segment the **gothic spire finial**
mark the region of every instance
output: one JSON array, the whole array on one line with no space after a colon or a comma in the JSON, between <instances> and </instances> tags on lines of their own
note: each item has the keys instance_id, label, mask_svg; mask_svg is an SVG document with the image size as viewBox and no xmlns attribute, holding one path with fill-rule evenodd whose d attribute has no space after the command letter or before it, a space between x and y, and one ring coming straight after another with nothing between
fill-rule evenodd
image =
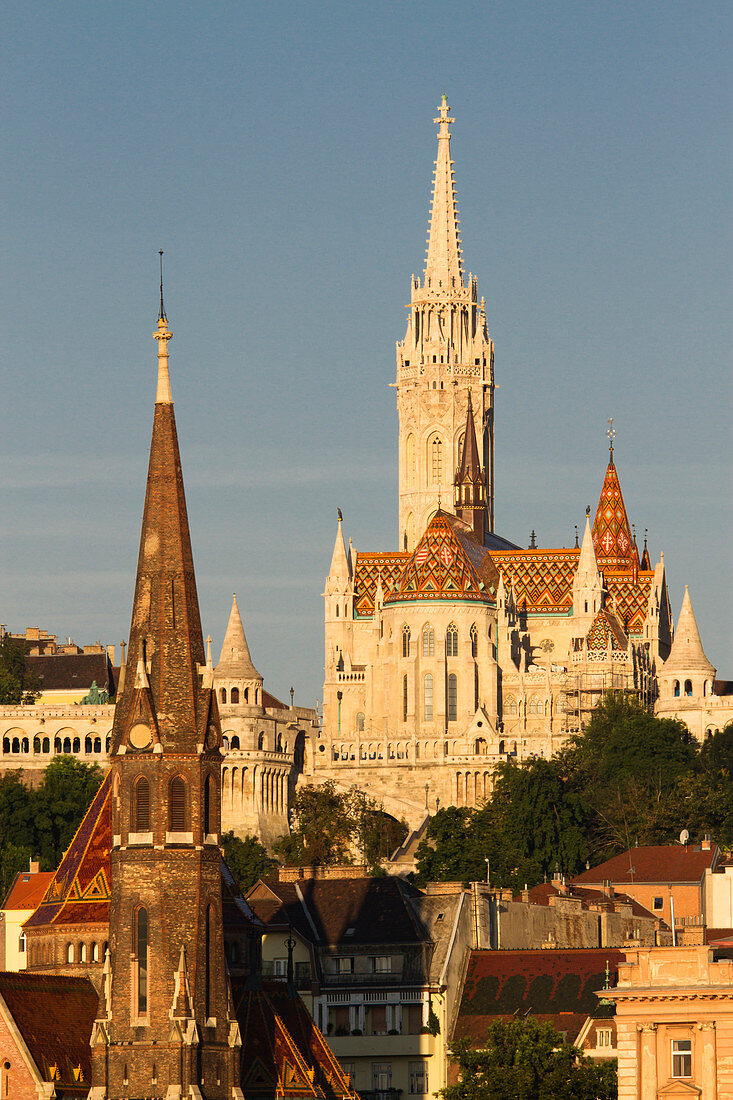
<instances>
[{"instance_id":1,"label":"gothic spire finial","mask_svg":"<svg viewBox=\"0 0 733 1100\"><path fill-rule=\"evenodd\" d=\"M166 320L163 296L163 249L159 250L160 266L160 307L158 320Z\"/></svg>"},{"instance_id":2,"label":"gothic spire finial","mask_svg":"<svg viewBox=\"0 0 733 1100\"><path fill-rule=\"evenodd\" d=\"M609 440L610 459L610 463L613 464L614 442L616 431L613 425L614 423L614 418L612 417L607 420L609 426L606 433Z\"/></svg>"},{"instance_id":3,"label":"gothic spire finial","mask_svg":"<svg viewBox=\"0 0 733 1100\"><path fill-rule=\"evenodd\" d=\"M438 146L433 185L431 215L425 271L425 278L450 286L452 279L462 285L463 278L458 217L450 147L450 126L455 120L449 116L449 108L446 95L442 95L439 116L433 120L438 126Z\"/></svg>"},{"instance_id":4,"label":"gothic spire finial","mask_svg":"<svg viewBox=\"0 0 733 1100\"><path fill-rule=\"evenodd\" d=\"M158 319L157 330L153 335L158 342L158 377L156 397L156 404L172 404L172 396L169 371L167 343L173 337L168 328L163 299L163 287L162 262L163 250L159 250L160 264L160 306Z\"/></svg>"}]
</instances>

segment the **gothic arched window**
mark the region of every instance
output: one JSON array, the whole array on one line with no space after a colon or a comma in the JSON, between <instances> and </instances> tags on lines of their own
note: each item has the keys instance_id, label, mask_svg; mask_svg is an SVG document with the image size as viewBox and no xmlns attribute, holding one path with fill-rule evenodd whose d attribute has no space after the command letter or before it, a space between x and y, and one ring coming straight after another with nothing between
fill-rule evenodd
<instances>
[{"instance_id":1,"label":"gothic arched window","mask_svg":"<svg viewBox=\"0 0 733 1100\"><path fill-rule=\"evenodd\" d=\"M134 832L142 833L150 831L150 789L148 781L144 776L139 776L135 781L133 788L133 802L132 823Z\"/></svg>"},{"instance_id":2,"label":"gothic arched window","mask_svg":"<svg viewBox=\"0 0 733 1100\"><path fill-rule=\"evenodd\" d=\"M430 483L435 484L440 484L443 476L443 442L439 435L432 435L428 442L428 467L430 474Z\"/></svg>"},{"instance_id":3,"label":"gothic arched window","mask_svg":"<svg viewBox=\"0 0 733 1100\"><path fill-rule=\"evenodd\" d=\"M673 692L675 697L680 697L680 682L677 680L674 681Z\"/></svg>"},{"instance_id":4,"label":"gothic arched window","mask_svg":"<svg viewBox=\"0 0 733 1100\"><path fill-rule=\"evenodd\" d=\"M475 623L471 625L470 631L471 651L472 658L476 658L478 655L478 631ZM489 627L489 637L491 636Z\"/></svg>"},{"instance_id":5,"label":"gothic arched window","mask_svg":"<svg viewBox=\"0 0 733 1100\"><path fill-rule=\"evenodd\" d=\"M448 678L448 721L457 721L457 676L451 673Z\"/></svg>"},{"instance_id":6,"label":"gothic arched window","mask_svg":"<svg viewBox=\"0 0 733 1100\"><path fill-rule=\"evenodd\" d=\"M210 773L206 778L204 785L203 816L203 832L205 836L213 832L212 826L214 822L215 800L215 788L213 776Z\"/></svg>"},{"instance_id":7,"label":"gothic arched window","mask_svg":"<svg viewBox=\"0 0 733 1100\"><path fill-rule=\"evenodd\" d=\"M239 704L240 699L240 695L238 687L233 687L230 691L230 700L231 704Z\"/></svg>"},{"instance_id":8,"label":"gothic arched window","mask_svg":"<svg viewBox=\"0 0 733 1100\"><path fill-rule=\"evenodd\" d=\"M424 677L423 692L424 716L425 720L430 721L433 719L433 677L431 673L427 673Z\"/></svg>"},{"instance_id":9,"label":"gothic arched window","mask_svg":"<svg viewBox=\"0 0 733 1100\"><path fill-rule=\"evenodd\" d=\"M415 456L415 440L414 435L410 434L407 438L405 444L405 478L406 482L409 487L414 487L416 481Z\"/></svg>"},{"instance_id":10,"label":"gothic arched window","mask_svg":"<svg viewBox=\"0 0 733 1100\"><path fill-rule=\"evenodd\" d=\"M408 713L408 678L406 674L403 677L403 721L407 721Z\"/></svg>"},{"instance_id":11,"label":"gothic arched window","mask_svg":"<svg viewBox=\"0 0 733 1100\"><path fill-rule=\"evenodd\" d=\"M454 657L458 655L458 631L455 623L450 623L446 632L446 655L449 657Z\"/></svg>"},{"instance_id":12,"label":"gothic arched window","mask_svg":"<svg viewBox=\"0 0 733 1100\"><path fill-rule=\"evenodd\" d=\"M410 648L411 632L409 626L405 624L402 629L402 657L410 657Z\"/></svg>"},{"instance_id":13,"label":"gothic arched window","mask_svg":"<svg viewBox=\"0 0 733 1100\"><path fill-rule=\"evenodd\" d=\"M430 624L426 624L423 628L422 635L422 654L424 657L429 656L434 656L434 630Z\"/></svg>"},{"instance_id":14,"label":"gothic arched window","mask_svg":"<svg viewBox=\"0 0 733 1100\"><path fill-rule=\"evenodd\" d=\"M356 728L357 732L363 732L365 725L365 714L362 712L358 712L356 716Z\"/></svg>"},{"instance_id":15,"label":"gothic arched window","mask_svg":"<svg viewBox=\"0 0 733 1100\"><path fill-rule=\"evenodd\" d=\"M220 700L222 704L226 704L227 700L227 694L225 688L220 688Z\"/></svg>"},{"instance_id":16,"label":"gothic arched window","mask_svg":"<svg viewBox=\"0 0 733 1100\"><path fill-rule=\"evenodd\" d=\"M135 999L138 1017L143 1017L147 1015L148 1007L148 917L147 910L142 907L136 910L134 922L134 955L135 977Z\"/></svg>"},{"instance_id":17,"label":"gothic arched window","mask_svg":"<svg viewBox=\"0 0 733 1100\"><path fill-rule=\"evenodd\" d=\"M186 831L187 814L186 809L186 782L181 776L175 776L170 780L169 793L169 830L174 833L181 833Z\"/></svg>"}]
</instances>

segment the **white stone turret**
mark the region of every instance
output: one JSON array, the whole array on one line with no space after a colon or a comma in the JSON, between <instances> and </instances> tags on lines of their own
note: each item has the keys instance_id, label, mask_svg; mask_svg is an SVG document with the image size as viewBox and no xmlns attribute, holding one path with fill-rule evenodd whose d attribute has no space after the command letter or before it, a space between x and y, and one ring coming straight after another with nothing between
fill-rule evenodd
<instances>
[{"instance_id":1,"label":"white stone turret","mask_svg":"<svg viewBox=\"0 0 733 1100\"><path fill-rule=\"evenodd\" d=\"M669 699L699 700L704 697L712 694L716 671L704 652L687 585L684 596L671 650L659 677L662 697Z\"/></svg>"},{"instance_id":2,"label":"white stone turret","mask_svg":"<svg viewBox=\"0 0 733 1100\"><path fill-rule=\"evenodd\" d=\"M263 678L252 662L235 594L219 660L214 672L214 682L222 702L262 707Z\"/></svg>"},{"instance_id":3,"label":"white stone turret","mask_svg":"<svg viewBox=\"0 0 733 1100\"><path fill-rule=\"evenodd\" d=\"M584 638L590 626L603 605L603 596L604 592L602 577L598 569L591 528L589 511L587 511L585 527L578 564L573 583L573 638Z\"/></svg>"},{"instance_id":4,"label":"white stone turret","mask_svg":"<svg viewBox=\"0 0 733 1100\"><path fill-rule=\"evenodd\" d=\"M453 478L459 464L470 392L485 481L487 531L494 531L493 489L493 343L488 334L484 300L478 298L477 281L470 275L464 283L451 148L449 107L444 95L436 122L439 128L427 253L423 281L413 275L407 329L404 340L397 344L397 400L399 420L399 549L413 550L440 501L453 500Z\"/></svg>"}]
</instances>

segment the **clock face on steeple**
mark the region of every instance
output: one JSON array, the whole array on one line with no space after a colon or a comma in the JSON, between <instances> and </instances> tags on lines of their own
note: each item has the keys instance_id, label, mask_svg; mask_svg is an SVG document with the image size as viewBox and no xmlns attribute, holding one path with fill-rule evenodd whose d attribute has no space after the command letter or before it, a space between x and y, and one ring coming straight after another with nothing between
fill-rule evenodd
<instances>
[{"instance_id":1,"label":"clock face on steeple","mask_svg":"<svg viewBox=\"0 0 733 1100\"><path fill-rule=\"evenodd\" d=\"M146 749L150 744L152 739L152 735L149 725L139 722L132 726L129 733L129 742L132 747L138 749Z\"/></svg>"}]
</instances>

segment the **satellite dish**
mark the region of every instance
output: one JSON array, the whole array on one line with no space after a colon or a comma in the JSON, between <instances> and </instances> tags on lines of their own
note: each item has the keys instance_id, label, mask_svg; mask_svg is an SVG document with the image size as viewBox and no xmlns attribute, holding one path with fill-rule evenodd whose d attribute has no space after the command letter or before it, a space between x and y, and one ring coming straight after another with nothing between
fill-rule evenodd
<instances>
[{"instance_id":1,"label":"satellite dish","mask_svg":"<svg viewBox=\"0 0 733 1100\"><path fill-rule=\"evenodd\" d=\"M681 845L685 845L689 839L689 832L687 829L683 829L680 834L679 838Z\"/></svg>"}]
</instances>

